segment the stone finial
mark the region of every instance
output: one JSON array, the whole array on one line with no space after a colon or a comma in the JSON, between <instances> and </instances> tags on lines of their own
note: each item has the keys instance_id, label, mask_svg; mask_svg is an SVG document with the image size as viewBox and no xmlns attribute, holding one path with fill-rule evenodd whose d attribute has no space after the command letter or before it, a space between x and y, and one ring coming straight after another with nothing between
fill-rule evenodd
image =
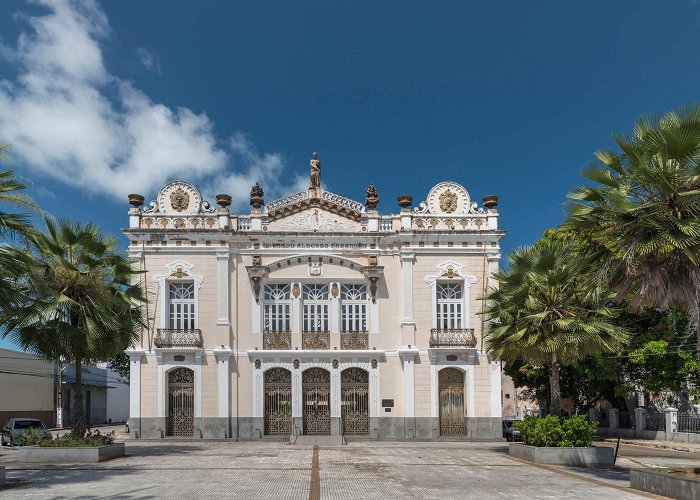
<instances>
[{"instance_id":1,"label":"stone finial","mask_svg":"<svg viewBox=\"0 0 700 500\"><path fill-rule=\"evenodd\" d=\"M318 158L318 153L314 152L310 161L310 176L311 188L320 188L321 168L321 162Z\"/></svg>"},{"instance_id":2,"label":"stone finial","mask_svg":"<svg viewBox=\"0 0 700 500\"><path fill-rule=\"evenodd\" d=\"M223 208L225 208L231 205L232 199L233 198L229 195L225 194L217 194L216 197L216 203L222 207Z\"/></svg>"},{"instance_id":3,"label":"stone finial","mask_svg":"<svg viewBox=\"0 0 700 500\"><path fill-rule=\"evenodd\" d=\"M262 188L257 181L256 184L251 188L250 197L250 205L256 209L260 209L264 203L264 198L263 200L264 193Z\"/></svg>"},{"instance_id":4,"label":"stone finial","mask_svg":"<svg viewBox=\"0 0 700 500\"><path fill-rule=\"evenodd\" d=\"M143 195L137 194L129 194L128 197L129 204L137 208L143 205L145 200Z\"/></svg>"},{"instance_id":5,"label":"stone finial","mask_svg":"<svg viewBox=\"0 0 700 500\"><path fill-rule=\"evenodd\" d=\"M413 203L413 197L410 195L405 194L397 197L397 200L399 205L402 209L407 208L409 208Z\"/></svg>"},{"instance_id":6,"label":"stone finial","mask_svg":"<svg viewBox=\"0 0 700 500\"><path fill-rule=\"evenodd\" d=\"M378 204L379 199L378 192L375 186L371 183L366 190L366 197L365 204L369 210L375 210Z\"/></svg>"},{"instance_id":7,"label":"stone finial","mask_svg":"<svg viewBox=\"0 0 700 500\"><path fill-rule=\"evenodd\" d=\"M499 197L495 195L490 195L483 198L483 204L486 208L491 209L492 209L498 206L499 201Z\"/></svg>"}]
</instances>

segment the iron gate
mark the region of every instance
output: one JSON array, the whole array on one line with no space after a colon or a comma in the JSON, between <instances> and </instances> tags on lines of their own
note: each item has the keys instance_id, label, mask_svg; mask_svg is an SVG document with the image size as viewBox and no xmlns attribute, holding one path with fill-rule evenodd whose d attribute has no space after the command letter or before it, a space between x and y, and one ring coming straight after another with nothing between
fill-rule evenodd
<instances>
[{"instance_id":1,"label":"iron gate","mask_svg":"<svg viewBox=\"0 0 700 500\"><path fill-rule=\"evenodd\" d=\"M311 368L303 372L302 379L303 405L303 433L306 435L330 435L330 372L321 368Z\"/></svg>"},{"instance_id":2,"label":"iron gate","mask_svg":"<svg viewBox=\"0 0 700 500\"><path fill-rule=\"evenodd\" d=\"M456 436L465 434L464 401L464 373L458 369L452 368L447 368L439 371L439 404L440 436Z\"/></svg>"},{"instance_id":3,"label":"iron gate","mask_svg":"<svg viewBox=\"0 0 700 500\"><path fill-rule=\"evenodd\" d=\"M264 431L266 435L290 435L292 427L292 406L291 373L289 370L282 368L271 368L265 372L264 379Z\"/></svg>"},{"instance_id":4,"label":"iron gate","mask_svg":"<svg viewBox=\"0 0 700 500\"><path fill-rule=\"evenodd\" d=\"M348 368L341 373L341 412L343 427L343 433L349 435L365 435L369 434L369 407L368 374L365 370L358 368Z\"/></svg>"},{"instance_id":5,"label":"iron gate","mask_svg":"<svg viewBox=\"0 0 700 500\"><path fill-rule=\"evenodd\" d=\"M194 432L194 372L186 368L176 368L169 373L168 383L169 405L168 430L168 435L173 436L193 436Z\"/></svg>"}]
</instances>

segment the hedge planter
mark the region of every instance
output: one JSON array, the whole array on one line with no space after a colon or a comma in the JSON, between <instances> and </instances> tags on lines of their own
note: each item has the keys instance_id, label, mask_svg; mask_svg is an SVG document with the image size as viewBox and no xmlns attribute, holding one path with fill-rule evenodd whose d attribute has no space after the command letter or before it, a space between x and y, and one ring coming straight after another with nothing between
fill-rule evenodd
<instances>
[{"instance_id":1,"label":"hedge planter","mask_svg":"<svg viewBox=\"0 0 700 500\"><path fill-rule=\"evenodd\" d=\"M614 452L613 448L605 447L536 447L512 442L509 446L509 455L518 458L535 463L542 464L587 467L604 468L612 468L614 465Z\"/></svg>"},{"instance_id":2,"label":"hedge planter","mask_svg":"<svg viewBox=\"0 0 700 500\"><path fill-rule=\"evenodd\" d=\"M96 447L22 447L18 449L18 458L20 462L60 463L95 463L125 456L125 443L118 443Z\"/></svg>"},{"instance_id":3,"label":"hedge planter","mask_svg":"<svg viewBox=\"0 0 700 500\"><path fill-rule=\"evenodd\" d=\"M689 499L696 499L700 498L700 479L685 476L666 471L661 471L650 469L630 469L630 487L638 490L682 500Z\"/></svg>"}]
</instances>

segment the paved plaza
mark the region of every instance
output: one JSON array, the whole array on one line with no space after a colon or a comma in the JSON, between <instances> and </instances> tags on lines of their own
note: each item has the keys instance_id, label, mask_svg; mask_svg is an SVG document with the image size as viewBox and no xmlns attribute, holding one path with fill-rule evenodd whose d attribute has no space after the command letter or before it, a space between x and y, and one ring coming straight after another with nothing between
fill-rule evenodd
<instances>
[{"instance_id":1,"label":"paved plaza","mask_svg":"<svg viewBox=\"0 0 700 500\"><path fill-rule=\"evenodd\" d=\"M442 443L366 442L334 447L289 445L284 443L259 441L234 443L214 442L127 443L127 457L99 464L47 466L15 463L12 451L4 451L0 463L8 468L8 485L0 491L0 498L142 498L331 499L371 499L534 498L642 498L628 488L628 474L624 471L587 471L580 469L534 466L509 458L505 444L479 443Z\"/></svg>"}]
</instances>

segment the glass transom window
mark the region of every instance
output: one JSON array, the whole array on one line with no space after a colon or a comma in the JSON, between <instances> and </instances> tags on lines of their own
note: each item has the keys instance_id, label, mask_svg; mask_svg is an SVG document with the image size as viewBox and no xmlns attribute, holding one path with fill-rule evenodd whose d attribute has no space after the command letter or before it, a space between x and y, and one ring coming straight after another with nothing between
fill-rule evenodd
<instances>
[{"instance_id":1,"label":"glass transom window","mask_svg":"<svg viewBox=\"0 0 700 500\"><path fill-rule=\"evenodd\" d=\"M437 329L462 329L463 303L463 285L460 283L437 283L436 292L437 318Z\"/></svg>"},{"instance_id":2,"label":"glass transom window","mask_svg":"<svg viewBox=\"0 0 700 500\"><path fill-rule=\"evenodd\" d=\"M290 331L291 323L291 316L290 311L291 305L290 284L267 284L264 289L264 327L265 331Z\"/></svg>"},{"instance_id":3,"label":"glass transom window","mask_svg":"<svg viewBox=\"0 0 700 500\"><path fill-rule=\"evenodd\" d=\"M303 285L302 295L303 307L303 331L329 331L329 301L330 303L329 285L325 284L310 284L308 285Z\"/></svg>"},{"instance_id":4,"label":"glass transom window","mask_svg":"<svg viewBox=\"0 0 700 500\"><path fill-rule=\"evenodd\" d=\"M195 329L195 288L194 283L190 282L169 283L169 328L174 329Z\"/></svg>"},{"instance_id":5,"label":"glass transom window","mask_svg":"<svg viewBox=\"0 0 700 500\"><path fill-rule=\"evenodd\" d=\"M367 330L367 286L363 284L342 284L340 296L341 302L341 331L345 332L354 331L361 331L363 332Z\"/></svg>"}]
</instances>

